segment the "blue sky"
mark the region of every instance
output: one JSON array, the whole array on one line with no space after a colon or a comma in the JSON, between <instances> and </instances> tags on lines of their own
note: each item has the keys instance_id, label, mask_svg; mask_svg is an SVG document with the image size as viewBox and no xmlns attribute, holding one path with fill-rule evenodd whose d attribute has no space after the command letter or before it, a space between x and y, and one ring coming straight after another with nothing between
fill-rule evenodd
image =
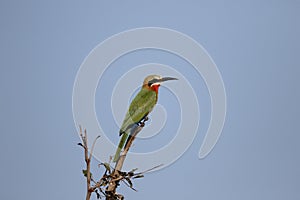
<instances>
[{"instance_id":1,"label":"blue sky","mask_svg":"<svg viewBox=\"0 0 300 200\"><path fill-rule=\"evenodd\" d=\"M135 181L136 192L124 187L120 191L129 199L207 199L211 200L228 199L299 199L300 162L299 131L300 98L299 85L300 63L298 55L300 51L299 0L278 1L153 1L149 2L133 1L14 1L1 1L0 6L1 41L0 106L0 118L2 138L0 142L1 173L0 171L1 199L85 199L85 183L81 171L84 167L82 149L76 145L80 140L76 132L72 112L72 90L77 71L84 59L94 47L110 36L129 29L141 27L154 26L173 29L187 34L198 42L205 48L217 65L224 81L227 97L227 115L225 124L220 140L209 156L202 160L197 159L199 149L209 122L210 103L206 87L200 76L195 76L193 70L187 67L176 68L190 80L200 100L201 122L198 133L192 145L181 158L171 165L157 172L150 173L143 179ZM106 88L98 86L96 96L97 103L101 101L101 93L108 94L118 76L122 75L116 66L124 64L124 72L140 64L151 62L160 62L167 64L186 65L183 61L165 53L156 51L142 51L121 59L112 64L103 80L111 80ZM96 103L97 114L100 120L107 117L104 128L119 132L111 114L102 115L111 111L102 105L110 104L109 99L103 99L104 104ZM168 91L162 88L160 99L161 105L167 105ZM170 113L177 106L174 102L174 106L166 106L166 111ZM170 134L160 138L163 144L170 139ZM142 141L146 148L154 148L146 141ZM118 136L111 136L116 143ZM177 85L169 83L169 88ZM142 147L136 144L136 150Z\"/></svg>"}]
</instances>

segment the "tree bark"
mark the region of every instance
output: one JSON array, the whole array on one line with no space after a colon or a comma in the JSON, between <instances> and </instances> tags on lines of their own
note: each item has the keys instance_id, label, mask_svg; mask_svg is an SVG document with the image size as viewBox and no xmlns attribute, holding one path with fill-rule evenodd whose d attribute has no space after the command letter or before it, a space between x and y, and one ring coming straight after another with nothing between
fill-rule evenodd
<instances>
[{"instance_id":1,"label":"tree bark","mask_svg":"<svg viewBox=\"0 0 300 200\"><path fill-rule=\"evenodd\" d=\"M132 137L130 137L124 148L124 149L115 165L115 168L113 172L112 173L112 177L113 177L110 182L108 187L107 187L106 191L107 197L106 195L106 200L116 200L116 196L119 196L116 194L116 190L119 184L119 181L123 178L121 177L119 172L121 171L125 160L128 152L134 140L136 135L141 131L143 127L141 126L137 126L133 132L132 135ZM122 200L122 197L121 198Z\"/></svg>"}]
</instances>

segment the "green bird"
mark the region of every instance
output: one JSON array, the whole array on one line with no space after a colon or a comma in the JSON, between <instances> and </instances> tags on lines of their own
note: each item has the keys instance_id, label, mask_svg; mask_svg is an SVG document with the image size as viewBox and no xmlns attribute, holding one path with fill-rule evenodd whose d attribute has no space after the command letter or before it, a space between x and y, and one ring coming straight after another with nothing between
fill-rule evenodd
<instances>
[{"instance_id":1,"label":"green bird","mask_svg":"<svg viewBox=\"0 0 300 200\"><path fill-rule=\"evenodd\" d=\"M177 78L167 77L162 77L158 75L149 75L144 79L142 87L139 92L132 101L126 114L119 132L119 135L122 136L120 141L115 155L113 161L117 162L120 156L121 151L126 144L132 136L131 135L135 128L144 124L144 122L148 119L147 117L157 103L158 95L158 90L161 83L165 81L172 80L177 80Z\"/></svg>"}]
</instances>

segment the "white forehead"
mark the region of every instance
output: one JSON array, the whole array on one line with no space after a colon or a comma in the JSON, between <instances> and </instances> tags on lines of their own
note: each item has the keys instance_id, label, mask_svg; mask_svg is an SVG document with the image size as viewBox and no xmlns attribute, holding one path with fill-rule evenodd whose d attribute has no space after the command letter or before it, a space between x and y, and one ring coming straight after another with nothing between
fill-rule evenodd
<instances>
[{"instance_id":1,"label":"white forehead","mask_svg":"<svg viewBox=\"0 0 300 200\"><path fill-rule=\"evenodd\" d=\"M144 80L144 84L149 82L150 81L154 79L161 79L162 77L158 75L151 75L147 76Z\"/></svg>"},{"instance_id":2,"label":"white forehead","mask_svg":"<svg viewBox=\"0 0 300 200\"><path fill-rule=\"evenodd\" d=\"M150 75L145 78L148 80L157 79L161 79L162 77L158 75Z\"/></svg>"}]
</instances>

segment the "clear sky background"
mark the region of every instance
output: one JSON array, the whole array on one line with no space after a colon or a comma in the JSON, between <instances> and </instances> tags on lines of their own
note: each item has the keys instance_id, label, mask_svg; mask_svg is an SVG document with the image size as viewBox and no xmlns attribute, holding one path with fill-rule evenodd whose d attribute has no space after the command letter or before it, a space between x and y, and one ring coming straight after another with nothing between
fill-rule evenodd
<instances>
[{"instance_id":1,"label":"clear sky background","mask_svg":"<svg viewBox=\"0 0 300 200\"><path fill-rule=\"evenodd\" d=\"M219 68L226 88L228 105L226 122L220 140L209 156L202 160L196 158L209 120L209 99L201 77L195 78L192 70L185 68L181 71L195 86L198 91L205 91L202 98L201 92L196 95L202 99L200 106L202 119L198 135L192 145L179 160L163 170L149 174L143 179L135 181L136 192L124 187L120 191L129 199L196 199L217 200L224 199L237 200L270 199L274 200L285 199L293 200L300 199L300 147L299 108L300 96L299 86L300 64L299 56L300 48L299 34L300 2L296 0L276 1L150 1L102 1L98 0L84 1L26 1L9 0L0 2L0 53L1 57L0 84L1 97L0 102L0 119L1 129L0 152L0 199L50 200L57 199L85 199L85 181L81 173L84 166L82 149L75 144L80 141L74 125L72 113L72 91L76 73L84 59L94 47L109 36L132 28L154 26L169 28L185 33L193 38L207 50ZM170 64L176 60L165 55L161 60L159 52L140 52L119 62L127 64L124 68L152 61ZM106 81L111 75L121 76L120 71L112 65L106 75ZM118 131L109 113L107 120L107 128ZM99 119L103 118L102 105L96 105ZM98 88L95 99L101 99L100 93L110 91ZM108 88L112 87L117 78L113 78ZM166 104L162 94L160 104ZM165 143L170 136L162 137ZM117 136L111 136L112 140L117 141Z\"/></svg>"}]
</instances>

